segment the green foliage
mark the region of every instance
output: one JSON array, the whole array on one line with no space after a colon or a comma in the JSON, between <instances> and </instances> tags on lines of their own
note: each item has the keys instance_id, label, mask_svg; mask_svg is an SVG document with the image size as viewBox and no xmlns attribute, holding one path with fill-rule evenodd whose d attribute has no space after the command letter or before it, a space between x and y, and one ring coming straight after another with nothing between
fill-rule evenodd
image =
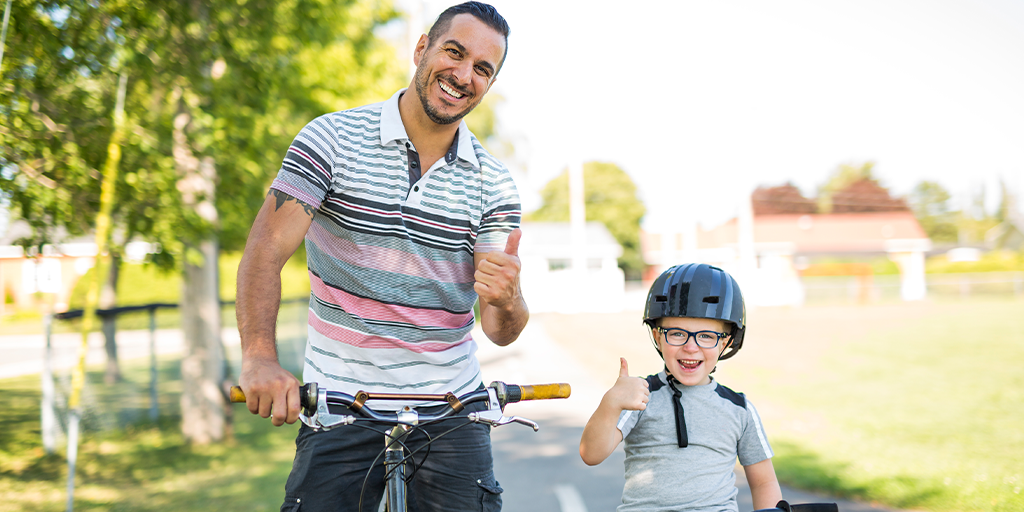
<instances>
[{"instance_id":1,"label":"green foliage","mask_svg":"<svg viewBox=\"0 0 1024 512\"><path fill-rule=\"evenodd\" d=\"M979 260L975 262L962 261L958 262L949 262L945 255L928 258L926 262L926 272L935 274L954 273L1024 271L1024 252L1005 251L984 252Z\"/></svg>"},{"instance_id":2,"label":"green foliage","mask_svg":"<svg viewBox=\"0 0 1024 512\"><path fill-rule=\"evenodd\" d=\"M857 165L852 163L839 165L833 173L825 183L819 187L818 194L818 211L821 213L831 213L833 208L832 203L832 199L833 195L855 182L862 179L874 180L873 172L874 162L869 161Z\"/></svg>"},{"instance_id":3,"label":"green foliage","mask_svg":"<svg viewBox=\"0 0 1024 512\"><path fill-rule=\"evenodd\" d=\"M498 105L504 103L505 99L499 94L490 91L483 100L465 119L470 130L490 153L500 159L511 156L514 152L513 144L501 136L498 130L498 123L496 109Z\"/></svg>"},{"instance_id":4,"label":"green foliage","mask_svg":"<svg viewBox=\"0 0 1024 512\"><path fill-rule=\"evenodd\" d=\"M120 0L105 2L15 1L3 75L12 81L0 90L0 164L6 169L0 176L0 190L9 195L15 217L28 220L35 230L29 245L51 241L60 227L75 235L91 229L98 201L99 174L109 140L116 75L128 74L127 123L114 218L123 242L138 236L160 243L164 251L153 260L168 268L180 264L187 245L216 232L224 250L239 250L291 138L307 121L323 113L378 100L399 88L402 72L389 47L374 36L374 29L397 15L387 0L219 0L203 2ZM216 173L217 192L198 190L198 197L185 198L188 159L211 159ZM219 222L213 226L190 206L204 199L215 201Z\"/></svg>"},{"instance_id":5,"label":"green foliage","mask_svg":"<svg viewBox=\"0 0 1024 512\"><path fill-rule=\"evenodd\" d=\"M922 181L915 186L908 199L914 213L928 237L934 242L940 243L947 242L956 242L958 238L958 232L956 222L956 215L950 207L950 194L939 183L930 181Z\"/></svg>"},{"instance_id":6,"label":"green foliage","mask_svg":"<svg viewBox=\"0 0 1024 512\"><path fill-rule=\"evenodd\" d=\"M587 221L601 221L624 249L618 265L625 271L627 278L638 279L644 266L640 249L640 221L647 210L637 195L636 186L627 173L613 163L599 162L589 162L584 165L584 197ZM527 216L527 220L569 222L569 194L568 171L565 171L548 183L541 192L543 203L541 207Z\"/></svg>"}]
</instances>

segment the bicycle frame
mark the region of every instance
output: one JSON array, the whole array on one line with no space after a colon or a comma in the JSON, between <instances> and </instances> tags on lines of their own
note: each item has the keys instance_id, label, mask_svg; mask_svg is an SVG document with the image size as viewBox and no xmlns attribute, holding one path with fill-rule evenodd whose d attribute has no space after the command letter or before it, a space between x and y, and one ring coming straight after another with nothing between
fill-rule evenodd
<instances>
[{"instance_id":1,"label":"bicycle frame","mask_svg":"<svg viewBox=\"0 0 1024 512\"><path fill-rule=\"evenodd\" d=\"M353 423L359 419L394 425L385 435L384 463L385 467L385 504L389 512L407 512L406 464L413 454L405 455L404 441L417 426L449 418L465 409L466 405L487 401L487 409L467 414L464 418L470 422L487 424L494 427L512 423L520 423L531 427L535 431L540 430L536 422L515 416L504 416L503 409L506 404L527 400L566 398L572 393L569 384L550 384L529 386L511 385L496 381L485 388L476 390L457 397L450 392L443 395L357 392L355 396L319 388L316 382L307 383L300 388L300 400L304 414L299 418L313 430L328 430ZM376 411L364 404L369 400L386 400L440 402L447 404L439 413L421 414L408 405L395 412ZM231 402L245 402L245 395L236 385L230 389L229 398ZM330 411L329 405L345 406L352 414L335 414Z\"/></svg>"}]
</instances>

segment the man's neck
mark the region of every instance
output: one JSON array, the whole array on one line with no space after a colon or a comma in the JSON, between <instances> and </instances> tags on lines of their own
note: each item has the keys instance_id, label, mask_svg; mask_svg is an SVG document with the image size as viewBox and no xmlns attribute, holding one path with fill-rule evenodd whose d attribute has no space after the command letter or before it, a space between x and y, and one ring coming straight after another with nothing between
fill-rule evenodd
<instances>
[{"instance_id":1,"label":"man's neck","mask_svg":"<svg viewBox=\"0 0 1024 512\"><path fill-rule=\"evenodd\" d=\"M433 122L425 113L412 85L400 98L398 103L400 115L407 134L419 153L440 154L445 153L451 145L461 123L454 123L443 125Z\"/></svg>"}]
</instances>

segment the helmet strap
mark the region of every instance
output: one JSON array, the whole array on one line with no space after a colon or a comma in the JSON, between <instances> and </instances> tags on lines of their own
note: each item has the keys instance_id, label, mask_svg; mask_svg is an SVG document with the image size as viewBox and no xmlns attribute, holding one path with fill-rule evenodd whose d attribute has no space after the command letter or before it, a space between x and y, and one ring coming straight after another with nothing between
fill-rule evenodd
<instances>
[{"instance_id":1,"label":"helmet strap","mask_svg":"<svg viewBox=\"0 0 1024 512\"><path fill-rule=\"evenodd\" d=\"M677 440L679 448L684 448L688 446L688 437L686 429L685 417L683 407L681 403L681 391L677 388L678 382L668 370L666 365L666 374L669 386L673 394L673 404L675 415L675 421L677 433Z\"/></svg>"}]
</instances>

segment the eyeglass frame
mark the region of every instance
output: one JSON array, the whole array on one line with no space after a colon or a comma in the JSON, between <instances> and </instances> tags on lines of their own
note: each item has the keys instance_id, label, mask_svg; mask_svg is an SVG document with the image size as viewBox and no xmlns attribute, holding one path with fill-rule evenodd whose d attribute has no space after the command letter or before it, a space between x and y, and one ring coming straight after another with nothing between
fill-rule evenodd
<instances>
[{"instance_id":1,"label":"eyeglass frame","mask_svg":"<svg viewBox=\"0 0 1024 512\"><path fill-rule=\"evenodd\" d=\"M731 337L731 333L722 332L718 332L710 330L690 331L679 328L671 328L655 327L655 329L661 333L665 340L666 344L673 346L685 346L692 337L694 340L696 345L701 348L712 349L717 347L721 341L725 338ZM668 333L671 331L680 331L687 334L686 340L681 344L677 344L669 342ZM715 344L711 346L704 346L698 341L697 334L710 333L716 336Z\"/></svg>"}]
</instances>

